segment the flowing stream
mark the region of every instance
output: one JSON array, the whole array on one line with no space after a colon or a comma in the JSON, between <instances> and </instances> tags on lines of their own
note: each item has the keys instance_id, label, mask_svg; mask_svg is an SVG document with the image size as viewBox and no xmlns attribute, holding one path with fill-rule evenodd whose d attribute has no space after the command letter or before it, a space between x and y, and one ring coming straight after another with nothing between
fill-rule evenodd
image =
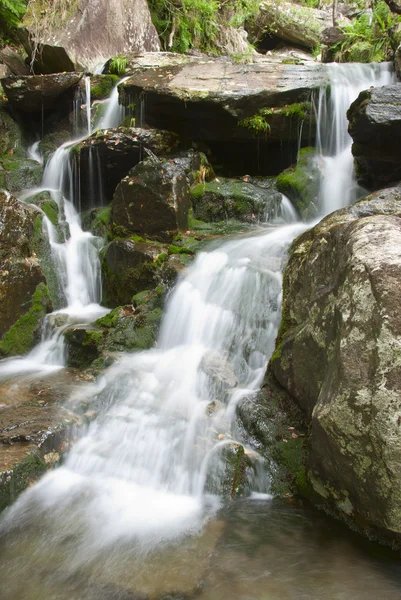
<instances>
[{"instance_id":1,"label":"flowing stream","mask_svg":"<svg viewBox=\"0 0 401 600\"><path fill-rule=\"evenodd\" d=\"M280 218L288 224L269 227L250 236L241 236L202 251L177 285L168 302L156 349L141 353L126 354L97 381L80 392L97 411L97 416L69 453L61 467L47 474L4 513L0 526L0 600L50 600L200 598L205 599L353 599L399 598L401 576L390 556L384 562L373 550L319 514L271 500L266 464L249 446L236 420L236 406L245 399L252 399L260 388L280 322L282 272L289 243L312 224L294 223L294 211L285 197ZM322 87L317 103L319 160L322 167L321 213L326 214L361 196L353 174L350 138L347 133L346 109L361 90L393 81L388 65L335 65L327 67L331 82L330 98ZM100 277L96 238L82 230L73 200L64 189L73 189L68 159L69 143L58 149L46 167L43 185L57 201L70 231L68 239L61 244L53 227L45 219L53 254L61 275L67 307L58 311L79 322L89 322L107 310L100 307ZM224 479L227 474L227 458L241 443L253 463L247 469L247 487L251 498L228 505L224 500ZM52 333L24 360L49 365L61 335ZM102 127L117 124L117 109L109 105ZM15 360L0 364L0 376L9 369ZM64 364L58 353L57 365Z\"/></svg>"}]
</instances>

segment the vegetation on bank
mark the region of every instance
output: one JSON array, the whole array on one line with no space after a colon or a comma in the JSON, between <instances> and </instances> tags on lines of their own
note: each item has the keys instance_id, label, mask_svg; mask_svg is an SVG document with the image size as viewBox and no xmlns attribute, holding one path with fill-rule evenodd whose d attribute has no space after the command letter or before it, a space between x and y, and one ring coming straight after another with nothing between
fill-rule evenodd
<instances>
[{"instance_id":1,"label":"vegetation on bank","mask_svg":"<svg viewBox=\"0 0 401 600\"><path fill-rule=\"evenodd\" d=\"M151 12L152 20L158 32L161 42L162 49L185 53L192 48L217 55L216 43L219 35L219 31L222 26L241 27L251 17L257 13L261 0L225 0L224 2L216 0L147 0Z\"/></svg>"}]
</instances>

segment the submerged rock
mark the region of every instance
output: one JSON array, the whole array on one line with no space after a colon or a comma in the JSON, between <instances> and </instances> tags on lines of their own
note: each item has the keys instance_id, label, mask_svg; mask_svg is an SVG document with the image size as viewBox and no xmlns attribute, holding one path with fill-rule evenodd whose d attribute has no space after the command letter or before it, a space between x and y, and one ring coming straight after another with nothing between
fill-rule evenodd
<instances>
[{"instance_id":1,"label":"submerged rock","mask_svg":"<svg viewBox=\"0 0 401 600\"><path fill-rule=\"evenodd\" d=\"M396 187L380 191L351 206L331 214L312 229L299 237L292 245L284 279L283 315L275 352L271 360L272 370L280 383L303 409L311 428L304 491L316 503L335 513L370 536L401 544L401 461L400 438L401 406L399 401L401 386L399 362L401 331L399 312L399 291L401 279L401 188Z\"/></svg>"},{"instance_id":2,"label":"submerged rock","mask_svg":"<svg viewBox=\"0 0 401 600\"><path fill-rule=\"evenodd\" d=\"M352 104L347 114L349 121L349 131L354 141L352 148L358 181L369 189L377 189L401 179L401 88L400 83L386 86L374 88L361 92L358 97Z\"/></svg>"}]
</instances>

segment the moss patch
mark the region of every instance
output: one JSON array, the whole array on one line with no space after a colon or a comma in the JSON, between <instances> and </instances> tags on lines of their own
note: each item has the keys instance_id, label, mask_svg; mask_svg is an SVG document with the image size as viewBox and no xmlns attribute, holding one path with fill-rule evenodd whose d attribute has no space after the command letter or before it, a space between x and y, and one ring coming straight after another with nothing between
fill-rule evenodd
<instances>
[{"instance_id":1,"label":"moss patch","mask_svg":"<svg viewBox=\"0 0 401 600\"><path fill-rule=\"evenodd\" d=\"M16 500L20 493L26 489L28 485L40 477L47 468L46 464L43 462L38 453L34 452L29 454L11 471L0 473L0 512Z\"/></svg>"},{"instance_id":2,"label":"moss patch","mask_svg":"<svg viewBox=\"0 0 401 600\"><path fill-rule=\"evenodd\" d=\"M4 357L18 355L23 355L30 351L39 339L41 326L42 321L46 314L52 310L51 300L47 286L42 283L37 286L32 298L31 307L4 335L0 343L0 356Z\"/></svg>"}]
</instances>

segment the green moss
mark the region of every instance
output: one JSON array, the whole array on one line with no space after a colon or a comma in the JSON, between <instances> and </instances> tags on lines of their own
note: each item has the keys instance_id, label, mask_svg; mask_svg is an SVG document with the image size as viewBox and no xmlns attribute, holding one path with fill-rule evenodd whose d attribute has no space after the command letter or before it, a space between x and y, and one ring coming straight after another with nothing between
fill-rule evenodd
<instances>
[{"instance_id":1,"label":"green moss","mask_svg":"<svg viewBox=\"0 0 401 600\"><path fill-rule=\"evenodd\" d=\"M58 207L55 201L50 200L45 202L40 206L47 217L55 227L58 225Z\"/></svg>"},{"instance_id":2,"label":"green moss","mask_svg":"<svg viewBox=\"0 0 401 600\"><path fill-rule=\"evenodd\" d=\"M26 489L30 483L39 478L47 468L45 464L37 453L33 453L24 457L23 459L12 471L0 473L0 512L16 500L20 493Z\"/></svg>"},{"instance_id":3,"label":"green moss","mask_svg":"<svg viewBox=\"0 0 401 600\"><path fill-rule=\"evenodd\" d=\"M250 116L238 121L238 126L248 129L252 131L254 135L267 135L271 132L271 127L266 118L260 114L257 114Z\"/></svg>"},{"instance_id":4,"label":"green moss","mask_svg":"<svg viewBox=\"0 0 401 600\"><path fill-rule=\"evenodd\" d=\"M51 302L49 292L47 287L44 283L40 283L37 287L33 295L29 311L22 316L4 335L0 343L0 356L24 355L33 347L38 340L42 321L45 316L51 309Z\"/></svg>"},{"instance_id":5,"label":"green moss","mask_svg":"<svg viewBox=\"0 0 401 600\"><path fill-rule=\"evenodd\" d=\"M91 85L91 100L102 100L109 97L113 88L115 87L120 79L118 75L110 74L106 75L98 76L94 76L91 82L91 84L93 80L93 85Z\"/></svg>"},{"instance_id":6,"label":"green moss","mask_svg":"<svg viewBox=\"0 0 401 600\"><path fill-rule=\"evenodd\" d=\"M299 470L296 476L295 483L296 490L299 495L309 500L313 501L317 495L314 491L313 488L307 479L306 470L303 465Z\"/></svg>"},{"instance_id":7,"label":"green moss","mask_svg":"<svg viewBox=\"0 0 401 600\"><path fill-rule=\"evenodd\" d=\"M118 320L118 314L119 308L116 308L109 312L108 314L101 318L96 320L95 323L96 326L109 328L113 327L117 324Z\"/></svg>"},{"instance_id":8,"label":"green moss","mask_svg":"<svg viewBox=\"0 0 401 600\"><path fill-rule=\"evenodd\" d=\"M168 249L168 253L171 254L193 254L193 251L184 246L170 245Z\"/></svg>"}]
</instances>

